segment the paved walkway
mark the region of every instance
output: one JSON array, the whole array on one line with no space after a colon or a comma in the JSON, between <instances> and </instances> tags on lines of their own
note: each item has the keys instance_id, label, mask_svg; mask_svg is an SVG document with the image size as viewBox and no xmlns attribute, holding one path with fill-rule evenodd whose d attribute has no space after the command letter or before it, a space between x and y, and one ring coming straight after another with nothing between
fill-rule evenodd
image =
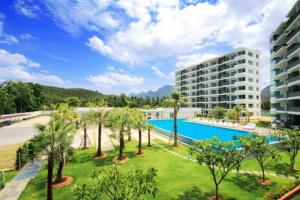
<instances>
[{"instance_id":1,"label":"paved walkway","mask_svg":"<svg viewBox=\"0 0 300 200\"><path fill-rule=\"evenodd\" d=\"M44 160L38 160L32 163L29 163L23 167L23 168L20 172L10 183L6 184L5 188L4 189L0 191L0 199L3 200L17 200L22 192L25 188L29 181L36 176L36 175L40 169L44 162Z\"/></svg>"}]
</instances>

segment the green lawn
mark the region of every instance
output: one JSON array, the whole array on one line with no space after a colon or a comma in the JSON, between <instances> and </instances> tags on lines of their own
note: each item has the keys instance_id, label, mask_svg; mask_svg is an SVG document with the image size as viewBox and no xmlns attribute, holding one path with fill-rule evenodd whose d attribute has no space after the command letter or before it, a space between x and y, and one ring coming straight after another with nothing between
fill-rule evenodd
<instances>
[{"instance_id":1,"label":"green lawn","mask_svg":"<svg viewBox=\"0 0 300 200\"><path fill-rule=\"evenodd\" d=\"M145 157L137 157L133 154L137 149L135 141L126 144L125 154L132 159L128 162L120 166L127 168L134 166L138 166L144 169L151 167L157 168L158 172L157 180L159 191L157 195L157 199L162 200L185 200L202 199L213 191L214 186L210 175L207 169L192 162L178 157L155 146L149 148L145 147L144 149L149 155ZM261 186L255 181L258 177L251 175L238 175L231 173L224 181L220 188L221 195L226 199L241 199L246 200L261 199L266 192L277 188L294 180L289 179L269 176L270 180L273 182L272 186ZM109 152L109 157L102 160L95 161L90 158L94 155L94 150L86 150L82 151L77 151L75 155L75 161L66 165L64 175L74 176L74 181L71 185L61 189L54 189L54 199L71 199L73 189L75 185L79 185L91 182L91 177L92 171L111 164L112 159L117 155L117 150ZM45 166L38 174L36 178L32 180L21 195L20 200L44 199L46 195L45 185L46 181L46 170ZM260 170L254 160L246 160L241 169L254 170ZM160 144L165 146L172 150L182 154L186 154L186 146L181 146L175 149L160 141ZM272 167L268 170L275 171L281 171ZM154 199L150 196L145 199ZM297 165L300 165L299 160Z\"/></svg>"}]
</instances>

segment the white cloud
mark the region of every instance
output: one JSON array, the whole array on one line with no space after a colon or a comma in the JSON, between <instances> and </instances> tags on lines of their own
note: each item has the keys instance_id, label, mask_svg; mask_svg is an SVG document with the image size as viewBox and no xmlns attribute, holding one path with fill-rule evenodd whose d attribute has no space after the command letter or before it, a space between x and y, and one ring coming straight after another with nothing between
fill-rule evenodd
<instances>
[{"instance_id":1,"label":"white cloud","mask_svg":"<svg viewBox=\"0 0 300 200\"><path fill-rule=\"evenodd\" d=\"M158 77L163 78L165 77L165 74L161 71L158 69L159 68L154 66L152 67L151 68Z\"/></svg>"},{"instance_id":2,"label":"white cloud","mask_svg":"<svg viewBox=\"0 0 300 200\"><path fill-rule=\"evenodd\" d=\"M36 18L38 17L38 13L40 10L39 6L35 4L34 4L32 0L17 0L14 6L15 9L18 13L30 18Z\"/></svg>"},{"instance_id":3,"label":"white cloud","mask_svg":"<svg viewBox=\"0 0 300 200\"><path fill-rule=\"evenodd\" d=\"M34 82L53 85L61 86L65 84L65 81L63 80L59 77L55 75L43 72L43 69L39 72L32 72L37 70L40 66L40 64L35 62L34 62L23 55L21 54L15 53L11 53L5 50L1 49L0 50L0 80L19 80L29 82Z\"/></svg>"},{"instance_id":4,"label":"white cloud","mask_svg":"<svg viewBox=\"0 0 300 200\"><path fill-rule=\"evenodd\" d=\"M20 34L19 37L20 39L27 40L37 40L38 38L34 36L30 35L32 34L26 33L22 33L24 34Z\"/></svg>"},{"instance_id":5,"label":"white cloud","mask_svg":"<svg viewBox=\"0 0 300 200\"><path fill-rule=\"evenodd\" d=\"M12 44L19 43L18 39L15 36L11 35L5 33L4 30L3 25L4 27L4 21L5 17L4 15L0 13L0 43L7 44Z\"/></svg>"},{"instance_id":6,"label":"white cloud","mask_svg":"<svg viewBox=\"0 0 300 200\"><path fill-rule=\"evenodd\" d=\"M89 41L85 43L87 44L86 45L90 47L93 50L105 55L109 55L113 54L113 53L111 48L105 45L104 44L102 40L96 36L93 36L87 40Z\"/></svg>"},{"instance_id":7,"label":"white cloud","mask_svg":"<svg viewBox=\"0 0 300 200\"><path fill-rule=\"evenodd\" d=\"M138 76L123 73L117 72L109 71L102 74L101 74L93 76L94 75L89 76L87 80L99 87L104 87L123 86L135 86L143 84L144 80L143 78Z\"/></svg>"},{"instance_id":8,"label":"white cloud","mask_svg":"<svg viewBox=\"0 0 300 200\"><path fill-rule=\"evenodd\" d=\"M64 30L72 34L72 35L76 35L80 32L82 28L92 31L99 31L102 29L116 28L119 26L119 22L117 18L110 12L105 10L114 0L88 0L90 1L83 0L71 1L49 0L45 0L44 2L49 11L54 17L54 18Z\"/></svg>"}]
</instances>

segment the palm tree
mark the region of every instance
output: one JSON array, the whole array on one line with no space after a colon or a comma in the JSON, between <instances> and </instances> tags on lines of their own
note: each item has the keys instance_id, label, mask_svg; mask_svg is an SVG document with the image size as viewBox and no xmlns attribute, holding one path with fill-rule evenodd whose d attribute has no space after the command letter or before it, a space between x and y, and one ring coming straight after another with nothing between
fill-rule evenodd
<instances>
[{"instance_id":1,"label":"palm tree","mask_svg":"<svg viewBox=\"0 0 300 200\"><path fill-rule=\"evenodd\" d=\"M53 171L54 165L54 161L60 157L61 153L61 147L69 144L69 135L75 131L75 127L70 123L66 122L62 119L52 119L47 126L41 125L38 126L39 133L36 137L39 142L40 150L46 152L48 160L47 169L48 173L47 178L47 200L52 200L53 198L52 187Z\"/></svg>"},{"instance_id":2,"label":"palm tree","mask_svg":"<svg viewBox=\"0 0 300 200\"><path fill-rule=\"evenodd\" d=\"M98 125L98 144L97 148L96 157L98 157L103 156L102 145L101 146L102 140L102 126L104 125L107 112L105 110L101 109L97 111L90 111L89 114L89 118L91 119L91 123L94 123Z\"/></svg>"},{"instance_id":3,"label":"palm tree","mask_svg":"<svg viewBox=\"0 0 300 200\"><path fill-rule=\"evenodd\" d=\"M134 122L134 126L137 130L138 129L139 140L138 149L137 155L142 155L142 130L146 128L146 121L143 113L140 111L136 109L133 109L132 113L133 113Z\"/></svg>"},{"instance_id":4,"label":"palm tree","mask_svg":"<svg viewBox=\"0 0 300 200\"><path fill-rule=\"evenodd\" d=\"M233 109L235 110L236 114L236 119L238 123L240 122L240 118L241 112L245 110L245 107L243 105L240 104L236 105Z\"/></svg>"},{"instance_id":5,"label":"palm tree","mask_svg":"<svg viewBox=\"0 0 300 200\"><path fill-rule=\"evenodd\" d=\"M147 125L148 137L148 145L146 146L151 147L151 130L155 129L154 128L154 126L150 124Z\"/></svg>"},{"instance_id":6,"label":"palm tree","mask_svg":"<svg viewBox=\"0 0 300 200\"><path fill-rule=\"evenodd\" d=\"M107 119L107 124L112 130L113 131L117 132L119 137L119 143L120 143L119 147L119 151L118 160L120 161L126 158L124 157L123 156L123 151L125 144L124 137L124 133L129 122L130 113L128 109L126 108L114 108L108 112Z\"/></svg>"},{"instance_id":7,"label":"palm tree","mask_svg":"<svg viewBox=\"0 0 300 200\"><path fill-rule=\"evenodd\" d=\"M87 149L88 148L87 145L87 139L88 135L87 133L87 129L91 122L91 120L90 116L86 113L82 113L80 119L80 125L83 129L84 133L83 138L83 149Z\"/></svg>"},{"instance_id":8,"label":"palm tree","mask_svg":"<svg viewBox=\"0 0 300 200\"><path fill-rule=\"evenodd\" d=\"M186 102L186 99L181 97L181 93L175 90L176 91L173 91L168 101L169 101L169 104L172 105L172 106L174 110L174 123L173 127L174 133L174 142L173 146L178 146L178 141L177 143L178 138L177 133L177 116L179 109L180 105Z\"/></svg>"}]
</instances>

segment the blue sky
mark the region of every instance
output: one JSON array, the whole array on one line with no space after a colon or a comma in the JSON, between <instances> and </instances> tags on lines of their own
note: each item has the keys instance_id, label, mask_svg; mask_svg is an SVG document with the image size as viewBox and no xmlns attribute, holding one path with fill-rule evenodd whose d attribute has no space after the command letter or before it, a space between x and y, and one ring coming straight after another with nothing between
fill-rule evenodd
<instances>
[{"instance_id":1,"label":"blue sky","mask_svg":"<svg viewBox=\"0 0 300 200\"><path fill-rule=\"evenodd\" d=\"M268 62L269 58L268 38L274 28L282 21L296 0L253 0L249 1L223 0L163 0L75 0L71 1L51 0L36 1L30 0L5 0L0 2L0 81L11 80L31 81L51 85L66 87L81 87L100 91L108 94L124 92L130 93L156 89L167 84L174 84L174 71L179 67L185 66L232 50L242 46L260 50L262 54L262 87L270 83Z\"/></svg>"}]
</instances>

